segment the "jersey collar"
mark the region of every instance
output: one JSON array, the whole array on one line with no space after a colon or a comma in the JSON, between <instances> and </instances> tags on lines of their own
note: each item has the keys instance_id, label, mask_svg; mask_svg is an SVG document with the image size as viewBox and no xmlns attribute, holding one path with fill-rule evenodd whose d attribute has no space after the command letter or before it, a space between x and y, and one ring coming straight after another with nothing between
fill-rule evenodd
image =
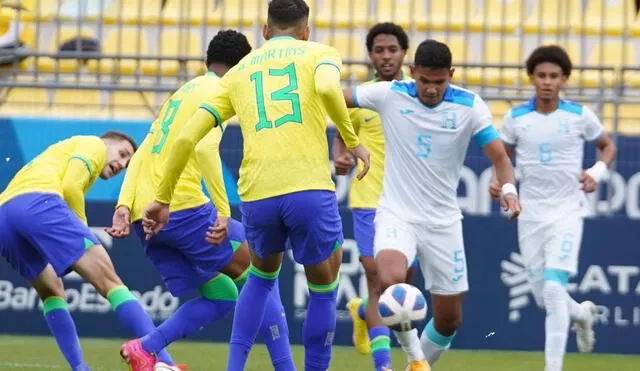
<instances>
[{"instance_id":1,"label":"jersey collar","mask_svg":"<svg viewBox=\"0 0 640 371\"><path fill-rule=\"evenodd\" d=\"M216 73L212 71L209 71L204 74L207 76L212 76L219 77Z\"/></svg>"},{"instance_id":2,"label":"jersey collar","mask_svg":"<svg viewBox=\"0 0 640 371\"><path fill-rule=\"evenodd\" d=\"M294 37L290 36L275 36L266 41L267 42L269 42L279 40L297 40Z\"/></svg>"},{"instance_id":3,"label":"jersey collar","mask_svg":"<svg viewBox=\"0 0 640 371\"><path fill-rule=\"evenodd\" d=\"M373 82L377 82L379 77L377 73L374 73L372 78L371 81ZM404 71L402 71L402 75L401 79L402 81L407 80L407 77Z\"/></svg>"}]
</instances>

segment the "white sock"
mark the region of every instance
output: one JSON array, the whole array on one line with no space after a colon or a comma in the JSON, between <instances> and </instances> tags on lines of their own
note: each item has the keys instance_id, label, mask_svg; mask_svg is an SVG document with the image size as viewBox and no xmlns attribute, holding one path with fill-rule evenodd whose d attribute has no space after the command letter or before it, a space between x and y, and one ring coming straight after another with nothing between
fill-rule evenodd
<instances>
[{"instance_id":1,"label":"white sock","mask_svg":"<svg viewBox=\"0 0 640 371\"><path fill-rule=\"evenodd\" d=\"M585 311L584 307L577 302L567 294L567 298L569 314L571 320L576 322L580 322L584 321L587 315L586 311Z\"/></svg>"},{"instance_id":2,"label":"white sock","mask_svg":"<svg viewBox=\"0 0 640 371\"><path fill-rule=\"evenodd\" d=\"M563 360L565 353L569 327L569 307L567 304L567 293L565 288L559 282L553 281L546 281L543 294L546 311L545 330L545 355L546 369L550 371L558 371L562 370Z\"/></svg>"},{"instance_id":3,"label":"white sock","mask_svg":"<svg viewBox=\"0 0 640 371\"><path fill-rule=\"evenodd\" d=\"M420 341L417 329L413 329L409 331L393 331L396 337L402 348L408 356L409 361L420 361L425 360L425 357L421 347Z\"/></svg>"},{"instance_id":4,"label":"white sock","mask_svg":"<svg viewBox=\"0 0 640 371\"><path fill-rule=\"evenodd\" d=\"M455 334L448 337L440 334L435 328L433 324L433 319L431 319L426 326L423 332L422 332L420 340L423 351L430 366L433 366L446 351L449 350L451 342Z\"/></svg>"}]
</instances>

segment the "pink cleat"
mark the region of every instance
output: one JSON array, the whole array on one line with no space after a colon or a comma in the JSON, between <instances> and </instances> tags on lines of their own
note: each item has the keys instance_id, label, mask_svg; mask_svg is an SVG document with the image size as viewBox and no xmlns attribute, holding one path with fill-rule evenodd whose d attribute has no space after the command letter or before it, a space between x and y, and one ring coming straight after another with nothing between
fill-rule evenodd
<instances>
[{"instance_id":1,"label":"pink cleat","mask_svg":"<svg viewBox=\"0 0 640 371\"><path fill-rule=\"evenodd\" d=\"M154 366L157 361L156 357L144 350L139 339L135 339L127 342L121 346L120 354L123 359L129 366L129 371L154 371Z\"/></svg>"}]
</instances>

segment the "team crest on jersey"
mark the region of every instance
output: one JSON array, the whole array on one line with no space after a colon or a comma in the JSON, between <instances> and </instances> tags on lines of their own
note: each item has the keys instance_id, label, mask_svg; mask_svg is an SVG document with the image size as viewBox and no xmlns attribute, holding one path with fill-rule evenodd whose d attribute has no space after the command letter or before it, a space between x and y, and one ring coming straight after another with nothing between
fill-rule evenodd
<instances>
[{"instance_id":1,"label":"team crest on jersey","mask_svg":"<svg viewBox=\"0 0 640 371\"><path fill-rule=\"evenodd\" d=\"M441 128L452 130L455 130L457 127L457 116L456 112L450 112L447 111L443 112L442 124Z\"/></svg>"},{"instance_id":2,"label":"team crest on jersey","mask_svg":"<svg viewBox=\"0 0 640 371\"><path fill-rule=\"evenodd\" d=\"M566 118L558 120L557 127L557 132L560 134L570 134L571 132L571 124L570 119Z\"/></svg>"}]
</instances>

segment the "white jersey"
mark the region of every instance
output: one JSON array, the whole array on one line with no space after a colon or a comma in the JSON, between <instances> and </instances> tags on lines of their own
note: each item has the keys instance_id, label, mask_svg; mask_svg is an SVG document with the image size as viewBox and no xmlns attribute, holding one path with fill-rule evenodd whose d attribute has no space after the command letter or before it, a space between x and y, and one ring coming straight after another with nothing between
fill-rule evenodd
<instances>
[{"instance_id":1,"label":"white jersey","mask_svg":"<svg viewBox=\"0 0 640 371\"><path fill-rule=\"evenodd\" d=\"M535 96L529 102L513 108L506 114L501 132L501 138L508 145L515 147L516 163L520 173L520 197L522 205L522 212L518 219L535 220L548 220L569 213L578 213L585 215L589 211L584 193L580 189L579 177L582 171L584 142L597 140L603 133L603 128L598 118L589 108L573 102L560 100L558 109L548 115L535 111Z\"/></svg>"},{"instance_id":2,"label":"white jersey","mask_svg":"<svg viewBox=\"0 0 640 371\"><path fill-rule=\"evenodd\" d=\"M380 114L385 138L385 155L383 188L378 208L389 211L403 221L445 226L450 225L461 219L462 215L457 202L457 190L461 171L470 139L474 135L481 146L500 138L492 123L492 117L489 109L482 99L474 93L451 84L447 88L442 103L432 107L426 106L418 99L415 81L394 81L376 83L354 88L353 96L356 106L376 111Z\"/></svg>"}]
</instances>

